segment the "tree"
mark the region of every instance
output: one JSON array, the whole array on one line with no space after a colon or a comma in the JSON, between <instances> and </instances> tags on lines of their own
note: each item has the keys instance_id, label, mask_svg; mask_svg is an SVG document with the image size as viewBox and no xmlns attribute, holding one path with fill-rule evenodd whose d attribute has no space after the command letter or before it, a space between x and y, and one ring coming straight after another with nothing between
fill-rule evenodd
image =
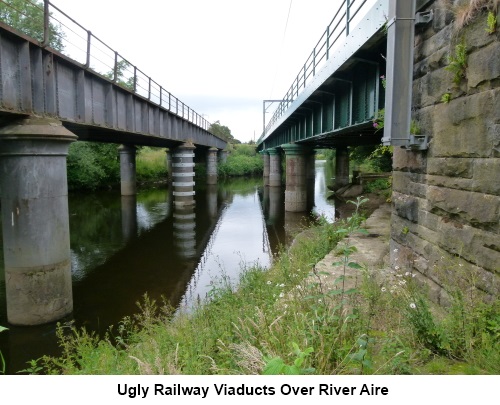
<instances>
[{"instance_id":1,"label":"tree","mask_svg":"<svg viewBox=\"0 0 500 405\"><path fill-rule=\"evenodd\" d=\"M230 143L241 143L239 140L235 139L231 133L230 129L227 126L221 125L219 121L218 120L216 121L210 125L209 130L212 134L221 138Z\"/></svg>"},{"instance_id":2,"label":"tree","mask_svg":"<svg viewBox=\"0 0 500 405\"><path fill-rule=\"evenodd\" d=\"M33 38L42 43L44 40L44 5L43 1L37 0L2 0L0 3L0 20L15 29ZM63 50L64 46L62 42L64 38L64 34L57 25L49 21L49 46L59 51Z\"/></svg>"},{"instance_id":3,"label":"tree","mask_svg":"<svg viewBox=\"0 0 500 405\"><path fill-rule=\"evenodd\" d=\"M125 80L125 71L131 66L130 63L123 59L118 61L116 65L116 83L127 89L131 91L135 91L135 86L137 86L137 82L134 87L134 77L133 75L129 77ZM114 71L111 71L103 75L107 78L113 80L114 76Z\"/></svg>"}]
</instances>

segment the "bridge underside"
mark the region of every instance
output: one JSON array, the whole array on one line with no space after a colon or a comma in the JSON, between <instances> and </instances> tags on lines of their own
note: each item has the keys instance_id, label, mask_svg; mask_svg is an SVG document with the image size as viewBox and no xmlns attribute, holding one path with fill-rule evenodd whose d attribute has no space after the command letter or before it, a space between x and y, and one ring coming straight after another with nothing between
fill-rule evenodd
<instances>
[{"instance_id":1,"label":"bridge underside","mask_svg":"<svg viewBox=\"0 0 500 405\"><path fill-rule=\"evenodd\" d=\"M293 94L289 92L278 108L266 129L266 133L257 146L260 151L290 143L308 144L316 148L332 148L350 146L380 144L383 132L374 127L374 120L382 116L385 102L384 80L380 77L385 75L386 67L385 57L387 46L386 36L383 26L386 20L382 4L377 3L369 11L353 32L345 38L345 42L330 51L328 60L313 72L314 76L301 92L295 88ZM304 85L305 78L299 82Z\"/></svg>"}]
</instances>

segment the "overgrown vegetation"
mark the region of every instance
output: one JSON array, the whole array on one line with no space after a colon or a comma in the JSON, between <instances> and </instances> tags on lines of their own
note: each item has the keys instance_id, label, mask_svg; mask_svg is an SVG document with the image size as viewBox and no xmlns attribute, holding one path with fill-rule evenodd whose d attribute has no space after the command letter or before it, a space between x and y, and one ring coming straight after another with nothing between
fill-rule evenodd
<instances>
[{"instance_id":1,"label":"overgrown vegetation","mask_svg":"<svg viewBox=\"0 0 500 405\"><path fill-rule=\"evenodd\" d=\"M58 358L46 357L29 366L33 369L42 366L44 373L55 374L314 374L424 374L434 373L498 374L500 370L500 303L485 304L461 286L450 290L451 309L442 311L432 305L425 289L416 282L415 274L401 266L390 269L369 269L351 259L356 250L347 237L356 232L362 232L363 217L359 214L363 199L358 199L354 215L342 222L330 225L320 218L316 226L308 230L307 237L298 237L293 247L275 256L272 267L268 270L256 267L246 269L237 287L228 282L214 283L207 299L189 313L175 313L172 309L144 297L137 315L126 318L101 339L95 333L69 326L59 326L58 331L62 353ZM338 261L335 272L319 272L314 265L337 244ZM346 270L358 273L363 281L354 284L346 278Z\"/></svg>"},{"instance_id":2,"label":"overgrown vegetation","mask_svg":"<svg viewBox=\"0 0 500 405\"><path fill-rule=\"evenodd\" d=\"M250 175L255 175L263 173L263 158L257 154L255 146L248 144L237 144L231 145L230 143L227 161L224 163L219 163L218 168L218 173L221 178L226 177Z\"/></svg>"},{"instance_id":3,"label":"overgrown vegetation","mask_svg":"<svg viewBox=\"0 0 500 405\"><path fill-rule=\"evenodd\" d=\"M463 39L462 41L455 45L454 53L450 53L448 57L448 64L445 69L453 73L453 83L458 84L466 77L467 61L467 48Z\"/></svg>"},{"instance_id":4,"label":"overgrown vegetation","mask_svg":"<svg viewBox=\"0 0 500 405\"><path fill-rule=\"evenodd\" d=\"M68 186L70 190L91 190L115 187L119 186L120 182L120 167L118 151L118 145L114 144L87 142L80 141L71 144L67 158ZM136 159L136 178L138 182L146 182L163 180L167 177L166 158L166 153L164 148L142 147L138 149Z\"/></svg>"},{"instance_id":5,"label":"overgrown vegetation","mask_svg":"<svg viewBox=\"0 0 500 405\"><path fill-rule=\"evenodd\" d=\"M37 0L4 0L0 2L0 20L4 23L42 43L44 42L44 5L43 1ZM49 41L48 45L57 50L62 51L64 47L63 40L65 36L60 27L51 21L48 26L49 34Z\"/></svg>"}]
</instances>

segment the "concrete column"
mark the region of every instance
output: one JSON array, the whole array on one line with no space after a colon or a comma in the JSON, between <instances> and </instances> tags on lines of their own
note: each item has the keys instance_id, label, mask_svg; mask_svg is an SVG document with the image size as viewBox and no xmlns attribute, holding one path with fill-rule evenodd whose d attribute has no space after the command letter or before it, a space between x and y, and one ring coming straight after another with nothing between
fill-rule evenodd
<instances>
[{"instance_id":1,"label":"concrete column","mask_svg":"<svg viewBox=\"0 0 500 405\"><path fill-rule=\"evenodd\" d=\"M265 150L260 152L263 158L263 174L264 186L268 186L269 185L270 165L270 158L269 153Z\"/></svg>"},{"instance_id":2,"label":"concrete column","mask_svg":"<svg viewBox=\"0 0 500 405\"><path fill-rule=\"evenodd\" d=\"M228 152L225 150L219 150L218 153L218 157L219 163L226 163L227 159Z\"/></svg>"},{"instance_id":3,"label":"concrete column","mask_svg":"<svg viewBox=\"0 0 500 405\"><path fill-rule=\"evenodd\" d=\"M194 154L195 146L190 142L186 142L175 149L172 156L173 158L172 166L173 186L174 205L179 206L194 205L195 203L194 197L195 193L194 188Z\"/></svg>"},{"instance_id":4,"label":"concrete column","mask_svg":"<svg viewBox=\"0 0 500 405\"><path fill-rule=\"evenodd\" d=\"M207 150L207 160L206 164L207 170L207 178L206 182L210 185L217 184L217 155L218 149L213 147Z\"/></svg>"},{"instance_id":5,"label":"concrete column","mask_svg":"<svg viewBox=\"0 0 500 405\"><path fill-rule=\"evenodd\" d=\"M272 148L268 149L270 165L269 174L269 187L281 187L281 157L278 148Z\"/></svg>"},{"instance_id":6,"label":"concrete column","mask_svg":"<svg viewBox=\"0 0 500 405\"><path fill-rule=\"evenodd\" d=\"M122 233L124 241L127 242L131 239L137 236L137 200L136 195L122 195L121 200L121 209L122 229Z\"/></svg>"},{"instance_id":7,"label":"concrete column","mask_svg":"<svg viewBox=\"0 0 500 405\"><path fill-rule=\"evenodd\" d=\"M35 325L55 321L71 313L73 308L70 249L66 158L70 142L76 141L77 137L62 126L61 122L48 118L27 118L0 129L0 179L5 275L7 310L8 323L19 325Z\"/></svg>"},{"instance_id":8,"label":"concrete column","mask_svg":"<svg viewBox=\"0 0 500 405\"><path fill-rule=\"evenodd\" d=\"M347 147L336 147L335 170L335 180L334 189L337 190L346 185L349 184L349 155Z\"/></svg>"},{"instance_id":9,"label":"concrete column","mask_svg":"<svg viewBox=\"0 0 500 405\"><path fill-rule=\"evenodd\" d=\"M306 210L310 211L314 208L315 202L315 192L316 162L315 155L316 153L314 149L309 149L306 155L306 180L307 206Z\"/></svg>"},{"instance_id":10,"label":"concrete column","mask_svg":"<svg viewBox=\"0 0 500 405\"><path fill-rule=\"evenodd\" d=\"M298 144L286 144L281 146L285 152L286 158L286 178L285 201L285 211L292 212L304 212L307 208L306 173L306 154L308 151L306 147Z\"/></svg>"},{"instance_id":11,"label":"concrete column","mask_svg":"<svg viewBox=\"0 0 500 405\"><path fill-rule=\"evenodd\" d=\"M122 196L132 195L136 195L136 147L128 145L123 145L119 147L120 161L121 194Z\"/></svg>"}]
</instances>

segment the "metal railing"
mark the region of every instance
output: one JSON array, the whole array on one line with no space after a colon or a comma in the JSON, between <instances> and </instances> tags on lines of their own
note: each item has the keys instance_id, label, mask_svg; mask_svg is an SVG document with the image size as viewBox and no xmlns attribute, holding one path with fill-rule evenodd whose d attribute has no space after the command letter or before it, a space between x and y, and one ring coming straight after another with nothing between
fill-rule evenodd
<instances>
[{"instance_id":1,"label":"metal railing","mask_svg":"<svg viewBox=\"0 0 500 405\"><path fill-rule=\"evenodd\" d=\"M209 130L211 124L202 116L174 96L141 70L69 16L48 0L22 0L22 2L9 0L0 0L0 21L7 25L39 42L41 47L49 47L78 63L83 67L140 96L203 129Z\"/></svg>"},{"instance_id":2,"label":"metal railing","mask_svg":"<svg viewBox=\"0 0 500 405\"><path fill-rule=\"evenodd\" d=\"M329 60L331 52L338 46L342 44L341 40L349 35L351 27L355 27L362 17L366 14L368 7L363 7L368 3L372 4L374 1L366 0L343 0L331 21L301 68L289 89L282 99L279 103L271 118L265 127L263 133L257 142L260 143L264 138L267 133L286 111L311 81L323 64Z\"/></svg>"}]
</instances>

